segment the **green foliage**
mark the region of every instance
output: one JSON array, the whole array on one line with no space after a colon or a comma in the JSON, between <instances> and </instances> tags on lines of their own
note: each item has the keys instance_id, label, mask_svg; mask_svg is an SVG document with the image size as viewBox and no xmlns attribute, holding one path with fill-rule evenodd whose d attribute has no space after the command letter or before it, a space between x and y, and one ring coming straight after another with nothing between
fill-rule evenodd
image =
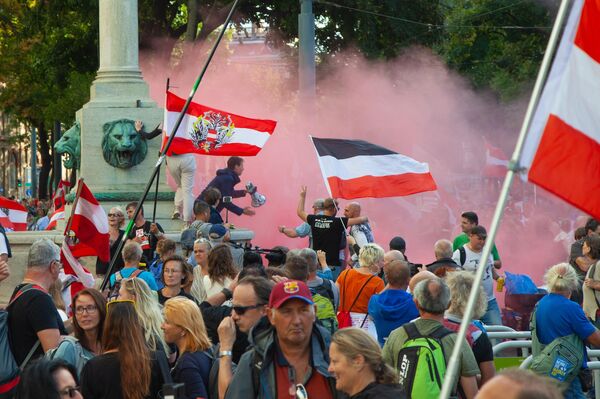
<instances>
[{"instance_id":1,"label":"green foliage","mask_svg":"<svg viewBox=\"0 0 600 399\"><path fill-rule=\"evenodd\" d=\"M476 88L490 88L499 94L502 99L509 100L519 94L536 76L550 32L547 28L551 23L548 16L548 11L533 1L513 0L509 3L505 0L454 0L445 17L446 33L435 49L445 60L448 65L469 78ZM510 29L514 26L527 27L527 29Z\"/></svg>"}]
</instances>

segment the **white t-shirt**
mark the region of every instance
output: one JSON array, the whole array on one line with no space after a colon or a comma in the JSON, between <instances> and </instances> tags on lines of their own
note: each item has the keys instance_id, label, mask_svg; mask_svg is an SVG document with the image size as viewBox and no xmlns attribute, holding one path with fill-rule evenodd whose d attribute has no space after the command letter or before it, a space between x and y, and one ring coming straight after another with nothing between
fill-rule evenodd
<instances>
[{"instance_id":1,"label":"white t-shirt","mask_svg":"<svg viewBox=\"0 0 600 399\"><path fill-rule=\"evenodd\" d=\"M214 282L210 279L208 275L203 276L203 281L206 292L206 296L209 297L220 292L225 288L227 288L231 285L232 279L228 277L226 277L223 284L217 283L219 282ZM224 302L223 305L225 306L231 306L231 300Z\"/></svg>"},{"instance_id":2,"label":"white t-shirt","mask_svg":"<svg viewBox=\"0 0 600 399\"><path fill-rule=\"evenodd\" d=\"M4 237L4 235L0 234L0 255L4 254L8 254L7 246L6 241Z\"/></svg>"},{"instance_id":3,"label":"white t-shirt","mask_svg":"<svg viewBox=\"0 0 600 399\"><path fill-rule=\"evenodd\" d=\"M488 299L488 301L494 299L493 284L493 259L490 254L483 276L482 285ZM463 247L466 253L466 257L463 268L468 271L476 271L479 265L481 257L481 252L473 252L466 243ZM461 265L460 258L460 251L457 249L453 254L452 258L457 264Z\"/></svg>"}]
</instances>

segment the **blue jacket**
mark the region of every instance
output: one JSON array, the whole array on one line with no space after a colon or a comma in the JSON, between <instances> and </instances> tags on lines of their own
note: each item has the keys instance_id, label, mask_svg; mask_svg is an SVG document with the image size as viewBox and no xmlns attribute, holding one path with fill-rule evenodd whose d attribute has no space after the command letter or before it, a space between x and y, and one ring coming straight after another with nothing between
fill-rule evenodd
<instances>
[{"instance_id":1,"label":"blue jacket","mask_svg":"<svg viewBox=\"0 0 600 399\"><path fill-rule=\"evenodd\" d=\"M382 293L373 295L370 299L368 307L369 314L374 321L377 332L379 344L383 346L387 338L393 330L419 317L418 311L414 303L412 295L403 290L397 289L385 289Z\"/></svg>"},{"instance_id":2,"label":"blue jacket","mask_svg":"<svg viewBox=\"0 0 600 399\"><path fill-rule=\"evenodd\" d=\"M212 365L212 358L204 352L186 352L179 358L171 373L175 383L185 383L186 398L190 399L201 398L208 398L209 373Z\"/></svg>"},{"instance_id":3,"label":"blue jacket","mask_svg":"<svg viewBox=\"0 0 600 399\"><path fill-rule=\"evenodd\" d=\"M234 173L234 171L228 168L227 168L217 170L215 178L209 183L204 191L200 195L197 199L201 199L205 190L212 187L220 190L222 197L229 196L236 198L245 196L246 192L245 190L234 190L234 186L241 181L238 175ZM226 208L237 215L241 215L243 213L243 209L232 203L225 203L221 200L216 209L219 213L224 208Z\"/></svg>"}]
</instances>

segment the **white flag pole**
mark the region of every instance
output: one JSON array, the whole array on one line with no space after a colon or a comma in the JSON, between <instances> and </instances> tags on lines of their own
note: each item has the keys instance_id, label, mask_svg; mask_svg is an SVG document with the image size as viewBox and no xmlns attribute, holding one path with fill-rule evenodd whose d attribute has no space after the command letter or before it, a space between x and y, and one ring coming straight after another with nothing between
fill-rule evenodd
<instances>
[{"instance_id":1,"label":"white flag pole","mask_svg":"<svg viewBox=\"0 0 600 399\"><path fill-rule=\"evenodd\" d=\"M559 33L562 27L567 13L569 0L562 0L553 28L535 84L520 132L508 169L493 217L487 239L483 248L480 262L476 272L475 279L463 317L455 344L449 361L440 396L443 399L448 399L453 389L454 376L458 373L458 360L462 350L462 345L465 340L467 328L471 321L477 296L479 291L485 267L487 263L508 195L515 173L521 172L523 168L519 165L523 147L535 109L537 105L548 73L551 65L551 60L555 52L556 46L559 40Z\"/></svg>"}]
</instances>

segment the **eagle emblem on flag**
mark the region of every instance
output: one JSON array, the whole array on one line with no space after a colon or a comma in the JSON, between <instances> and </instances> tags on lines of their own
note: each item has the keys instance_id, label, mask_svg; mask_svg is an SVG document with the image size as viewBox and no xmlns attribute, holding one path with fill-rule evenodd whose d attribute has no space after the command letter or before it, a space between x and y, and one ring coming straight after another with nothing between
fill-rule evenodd
<instances>
[{"instance_id":1,"label":"eagle emblem on flag","mask_svg":"<svg viewBox=\"0 0 600 399\"><path fill-rule=\"evenodd\" d=\"M235 126L229 115L224 115L218 112L211 111L207 111L200 115L192 126L192 130L190 133L190 137L195 148L203 150L207 153L212 149L217 149L230 141L234 134Z\"/></svg>"}]
</instances>

